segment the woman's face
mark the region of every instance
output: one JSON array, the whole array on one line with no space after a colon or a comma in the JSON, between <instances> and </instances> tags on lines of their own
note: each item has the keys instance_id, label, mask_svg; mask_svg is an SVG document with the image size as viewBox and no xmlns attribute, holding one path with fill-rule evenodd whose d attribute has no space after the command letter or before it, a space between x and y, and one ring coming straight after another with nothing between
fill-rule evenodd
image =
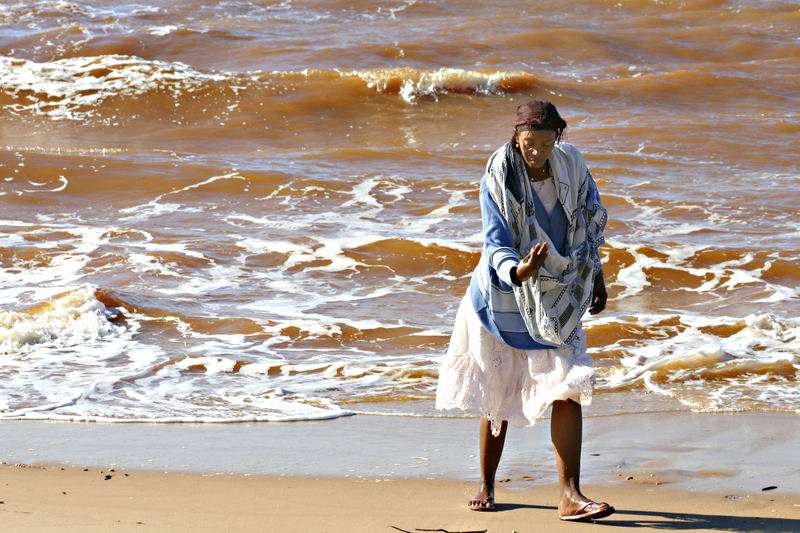
<instances>
[{"instance_id":1,"label":"woman's face","mask_svg":"<svg viewBox=\"0 0 800 533\"><path fill-rule=\"evenodd\" d=\"M524 160L527 166L538 169L543 167L555 146L556 134L553 130L525 130L517 133L517 140Z\"/></svg>"}]
</instances>

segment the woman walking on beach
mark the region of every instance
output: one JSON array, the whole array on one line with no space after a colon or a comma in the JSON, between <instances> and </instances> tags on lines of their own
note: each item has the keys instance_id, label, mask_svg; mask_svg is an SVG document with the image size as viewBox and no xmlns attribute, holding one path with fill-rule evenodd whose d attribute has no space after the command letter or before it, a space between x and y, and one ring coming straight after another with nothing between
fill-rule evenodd
<instances>
[{"instance_id":1,"label":"woman walking on beach","mask_svg":"<svg viewBox=\"0 0 800 533\"><path fill-rule=\"evenodd\" d=\"M593 520L615 512L609 504L591 501L581 493L579 484L582 431L582 405L590 404L595 374L580 320L587 308L592 315L605 309L607 295L598 251L607 217L594 181L578 149L560 140L567 125L551 102L533 101L518 106L512 139L490 157L479 189L484 241L483 253L459 308L446 358L440 370L436 404L438 409L458 408L480 414L480 488L468 505L473 511L494 511L495 474L502 454L508 422L516 426L532 426L552 404L551 435L555 450L561 494L558 509L561 520Z\"/></svg>"}]
</instances>

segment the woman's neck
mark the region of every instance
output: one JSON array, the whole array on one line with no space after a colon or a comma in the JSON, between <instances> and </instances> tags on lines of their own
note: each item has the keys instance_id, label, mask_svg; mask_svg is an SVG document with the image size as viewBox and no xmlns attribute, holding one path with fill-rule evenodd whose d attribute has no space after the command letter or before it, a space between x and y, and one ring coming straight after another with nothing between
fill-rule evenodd
<instances>
[{"instance_id":1,"label":"woman's neck","mask_svg":"<svg viewBox=\"0 0 800 533\"><path fill-rule=\"evenodd\" d=\"M528 178L532 181L541 181L547 179L550 175L549 168L547 162L543 166L538 168L526 165L526 171Z\"/></svg>"}]
</instances>

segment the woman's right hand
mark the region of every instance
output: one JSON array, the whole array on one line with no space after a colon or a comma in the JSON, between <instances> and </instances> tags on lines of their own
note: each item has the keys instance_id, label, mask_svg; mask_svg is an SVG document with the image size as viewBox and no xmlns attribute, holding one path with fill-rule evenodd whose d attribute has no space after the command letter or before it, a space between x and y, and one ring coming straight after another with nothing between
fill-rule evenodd
<instances>
[{"instance_id":1,"label":"woman's right hand","mask_svg":"<svg viewBox=\"0 0 800 533\"><path fill-rule=\"evenodd\" d=\"M536 274L548 255L548 243L546 242L537 243L526 256L522 258L516 269L515 276L519 282L524 282Z\"/></svg>"}]
</instances>

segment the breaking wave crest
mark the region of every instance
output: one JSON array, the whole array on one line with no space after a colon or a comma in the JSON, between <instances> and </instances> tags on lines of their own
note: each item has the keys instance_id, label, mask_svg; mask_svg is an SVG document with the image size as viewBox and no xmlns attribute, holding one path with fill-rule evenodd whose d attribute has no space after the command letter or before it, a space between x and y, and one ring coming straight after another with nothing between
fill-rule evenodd
<instances>
[{"instance_id":1,"label":"breaking wave crest","mask_svg":"<svg viewBox=\"0 0 800 533\"><path fill-rule=\"evenodd\" d=\"M0 56L0 103L3 109L17 115L31 114L55 120L85 120L91 118L110 124L138 115L161 112L166 119L176 114L175 108L201 101L205 112L211 107L214 112L240 104L239 91L248 91L248 101L265 98L281 100L286 94L292 94L292 98L318 99L321 91L356 99L372 93L396 95L406 102L412 103L425 98L435 99L448 94L469 94L488 95L519 91L531 88L538 80L526 72L476 71L448 68L430 71L407 68L360 70L349 71L314 69L309 70L236 73L224 72L201 72L183 63L144 59L122 55L104 55L95 57L76 57L43 62ZM146 101L149 96L164 105L124 106L124 101L133 99Z\"/></svg>"},{"instance_id":2,"label":"breaking wave crest","mask_svg":"<svg viewBox=\"0 0 800 533\"><path fill-rule=\"evenodd\" d=\"M57 296L36 307L20 312L8 311L0 313L0 353L10 355L28 353L36 347L63 348L100 340L121 334L126 329L111 322L119 315L108 308L95 297L93 289L87 284L79 288Z\"/></svg>"}]
</instances>

